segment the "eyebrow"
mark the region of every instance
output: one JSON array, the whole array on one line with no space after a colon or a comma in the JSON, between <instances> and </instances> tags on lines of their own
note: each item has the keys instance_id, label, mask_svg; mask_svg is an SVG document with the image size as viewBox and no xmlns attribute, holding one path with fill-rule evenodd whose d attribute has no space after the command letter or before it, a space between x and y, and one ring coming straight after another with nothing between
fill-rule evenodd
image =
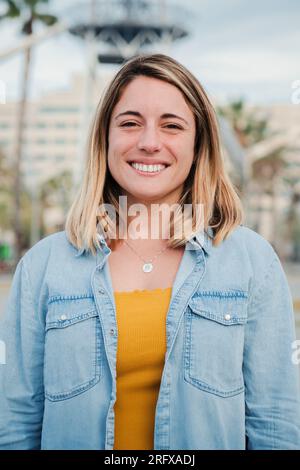
<instances>
[{"instance_id":1,"label":"eyebrow","mask_svg":"<svg viewBox=\"0 0 300 470\"><path fill-rule=\"evenodd\" d=\"M170 113L165 113L163 114L159 117L163 119L168 118L175 118L184 121L188 126L188 122L183 118L177 115ZM127 111L121 113L116 116L115 119L116 119L121 116L126 115L133 115L138 117L142 117L141 113L140 113L136 111L127 110Z\"/></svg>"}]
</instances>

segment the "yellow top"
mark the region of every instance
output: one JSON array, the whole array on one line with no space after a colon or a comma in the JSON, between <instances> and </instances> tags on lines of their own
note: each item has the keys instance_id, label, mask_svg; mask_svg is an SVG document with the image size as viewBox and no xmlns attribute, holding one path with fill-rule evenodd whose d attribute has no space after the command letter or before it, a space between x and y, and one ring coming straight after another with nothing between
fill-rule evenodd
<instances>
[{"instance_id":1,"label":"yellow top","mask_svg":"<svg viewBox=\"0 0 300 470\"><path fill-rule=\"evenodd\" d=\"M166 320L172 289L171 287L164 289L124 291L114 293L115 298L118 333L117 364L117 397L115 405L115 441L114 448L119 450L138 449L146 450L154 448L154 428L156 404L160 386L161 376L164 365L166 349Z\"/></svg>"}]
</instances>

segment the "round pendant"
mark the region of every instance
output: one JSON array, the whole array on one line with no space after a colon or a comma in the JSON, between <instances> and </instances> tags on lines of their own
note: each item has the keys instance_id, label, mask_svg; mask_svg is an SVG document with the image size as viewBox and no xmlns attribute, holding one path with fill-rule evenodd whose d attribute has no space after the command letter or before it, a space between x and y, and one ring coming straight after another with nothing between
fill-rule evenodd
<instances>
[{"instance_id":1,"label":"round pendant","mask_svg":"<svg viewBox=\"0 0 300 470\"><path fill-rule=\"evenodd\" d=\"M143 271L146 273L151 272L153 268L153 267L152 263L145 263L143 266Z\"/></svg>"}]
</instances>

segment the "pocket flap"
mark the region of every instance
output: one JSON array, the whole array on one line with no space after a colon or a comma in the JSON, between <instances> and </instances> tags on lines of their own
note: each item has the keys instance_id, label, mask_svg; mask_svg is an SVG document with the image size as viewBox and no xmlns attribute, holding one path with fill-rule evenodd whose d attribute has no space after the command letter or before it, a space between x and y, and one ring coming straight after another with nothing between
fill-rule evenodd
<instances>
[{"instance_id":1,"label":"pocket flap","mask_svg":"<svg viewBox=\"0 0 300 470\"><path fill-rule=\"evenodd\" d=\"M197 294L190 299L189 306L194 313L210 320L212 320L227 326L234 324L243 324L247 322L247 296L234 296L230 290L229 296L227 292L222 292L221 295L201 295Z\"/></svg>"},{"instance_id":2,"label":"pocket flap","mask_svg":"<svg viewBox=\"0 0 300 470\"><path fill-rule=\"evenodd\" d=\"M66 299L62 299L53 301L48 305L48 309L46 319L46 329L51 328L63 328L68 326L79 321L82 321L87 319L98 315L93 297L87 297L89 298Z\"/></svg>"}]
</instances>

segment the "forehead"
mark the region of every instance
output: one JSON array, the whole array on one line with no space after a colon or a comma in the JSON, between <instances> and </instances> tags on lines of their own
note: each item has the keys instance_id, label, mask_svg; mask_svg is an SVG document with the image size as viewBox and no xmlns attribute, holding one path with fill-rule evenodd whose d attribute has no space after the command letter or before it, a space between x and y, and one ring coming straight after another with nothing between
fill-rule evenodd
<instances>
[{"instance_id":1,"label":"forehead","mask_svg":"<svg viewBox=\"0 0 300 470\"><path fill-rule=\"evenodd\" d=\"M151 110L156 109L159 111L163 110L169 112L172 110L179 110L187 116L192 115L192 113L181 91L175 86L165 81L150 77L140 76L133 80L125 87L119 100L114 109L114 113L122 111L124 106L130 105L131 110L135 105L141 113ZM164 108L168 105L168 109Z\"/></svg>"}]
</instances>

